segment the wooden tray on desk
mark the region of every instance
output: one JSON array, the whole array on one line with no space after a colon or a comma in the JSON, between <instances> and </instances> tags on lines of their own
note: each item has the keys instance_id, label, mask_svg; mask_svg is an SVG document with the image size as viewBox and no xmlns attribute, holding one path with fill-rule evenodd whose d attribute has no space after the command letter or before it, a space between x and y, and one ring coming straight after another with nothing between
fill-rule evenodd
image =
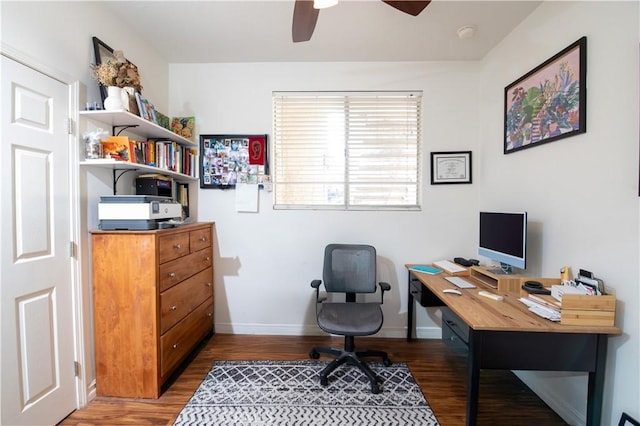
<instances>
[{"instance_id":1,"label":"wooden tray on desk","mask_svg":"<svg viewBox=\"0 0 640 426\"><path fill-rule=\"evenodd\" d=\"M567 325L590 326L614 326L615 321L616 299L614 295L602 295L598 296L566 294L562 296L562 302L558 302L556 299L549 295L534 294L532 298L535 301L554 305L560 310L561 318L560 325ZM526 291L522 290L521 297L530 297Z\"/></svg>"}]
</instances>

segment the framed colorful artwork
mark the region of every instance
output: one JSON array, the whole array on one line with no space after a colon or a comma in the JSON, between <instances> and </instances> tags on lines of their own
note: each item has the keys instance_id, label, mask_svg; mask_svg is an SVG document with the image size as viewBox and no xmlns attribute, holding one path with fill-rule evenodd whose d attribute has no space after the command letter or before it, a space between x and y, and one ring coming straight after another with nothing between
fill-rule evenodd
<instances>
[{"instance_id":1,"label":"framed colorful artwork","mask_svg":"<svg viewBox=\"0 0 640 426\"><path fill-rule=\"evenodd\" d=\"M586 132L586 60L587 38L583 37L506 87L504 95L504 155L513 152L547 143Z\"/></svg>"}]
</instances>

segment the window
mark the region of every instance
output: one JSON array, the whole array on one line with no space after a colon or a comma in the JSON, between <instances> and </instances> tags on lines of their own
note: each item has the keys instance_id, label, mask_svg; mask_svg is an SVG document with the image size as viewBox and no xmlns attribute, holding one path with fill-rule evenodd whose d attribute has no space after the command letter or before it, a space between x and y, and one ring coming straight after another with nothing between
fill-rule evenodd
<instances>
[{"instance_id":1,"label":"window","mask_svg":"<svg viewBox=\"0 0 640 426\"><path fill-rule=\"evenodd\" d=\"M274 92L273 97L274 123L273 127L274 155L273 169L274 179L274 209L334 209L351 210L418 209L421 174L421 114L422 92L324 92L320 93L298 92Z\"/></svg>"}]
</instances>

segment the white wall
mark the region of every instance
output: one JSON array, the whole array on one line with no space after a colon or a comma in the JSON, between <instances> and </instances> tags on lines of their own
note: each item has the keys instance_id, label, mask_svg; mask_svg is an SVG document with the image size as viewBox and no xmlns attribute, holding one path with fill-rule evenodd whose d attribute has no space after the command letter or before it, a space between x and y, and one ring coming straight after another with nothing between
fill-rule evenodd
<instances>
[{"instance_id":1,"label":"white wall","mask_svg":"<svg viewBox=\"0 0 640 426\"><path fill-rule=\"evenodd\" d=\"M79 80L87 86L87 100L99 100L97 84L90 76L89 65L95 63L92 39L94 35L115 50L122 50L127 58L139 67L144 94L161 111L168 111L168 96L167 63L147 44L141 41L131 30L125 26L98 2L71 1L67 2L5 1L1 1L0 16L2 20L1 35L3 47L14 48L44 64Z\"/></svg>"},{"instance_id":2,"label":"white wall","mask_svg":"<svg viewBox=\"0 0 640 426\"><path fill-rule=\"evenodd\" d=\"M215 290L216 294L215 321L218 332L269 334L309 334L319 332L314 316L313 292L309 285L312 279L320 278L324 245L333 242L371 243L376 247L380 261L380 279L392 283L393 291L384 298L385 323L381 335L400 337L406 335L407 263L426 262L457 255L473 257L475 244L477 185L430 186L429 181L428 152L442 150L476 150L477 136L476 101L478 63L253 63L249 64L171 64L170 69L172 116L195 113L197 131L201 134L242 133L272 133L272 91L307 90L424 90L423 207L421 212L397 212L273 211L272 194L260 191L260 213L236 213L234 192L208 189L199 191L198 219L216 221ZM418 309L419 333L436 337L440 335L439 323L426 318L425 309Z\"/></svg>"},{"instance_id":3,"label":"white wall","mask_svg":"<svg viewBox=\"0 0 640 426\"><path fill-rule=\"evenodd\" d=\"M603 424L616 425L622 411L626 411L640 419L639 321L639 282L638 127L638 87L639 15L637 2L547 2L538 8L484 59L480 77L480 133L478 166L481 208L514 208L528 211L535 235L532 269L543 276L557 276L562 265L569 265L574 273L580 268L593 271L618 297L616 325L622 329L623 335L609 339ZM582 36L587 36L587 133L506 155L502 153L504 103L504 87ZM583 424L586 407L586 374L526 373L520 374L534 390L546 396L547 403L572 424Z\"/></svg>"}]
</instances>

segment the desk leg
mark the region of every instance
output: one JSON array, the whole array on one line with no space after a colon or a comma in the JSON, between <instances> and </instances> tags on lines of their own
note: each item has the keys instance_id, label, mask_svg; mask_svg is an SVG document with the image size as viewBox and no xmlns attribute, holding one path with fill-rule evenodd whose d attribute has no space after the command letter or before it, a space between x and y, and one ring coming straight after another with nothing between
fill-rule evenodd
<instances>
[{"instance_id":1,"label":"desk leg","mask_svg":"<svg viewBox=\"0 0 640 426\"><path fill-rule=\"evenodd\" d=\"M586 426L595 426L600 425L602 412L602 404L604 389L604 380L606 365L607 343L608 336L600 334L597 337L597 350L595 372L588 372L588 388L587 403Z\"/></svg>"},{"instance_id":2,"label":"desk leg","mask_svg":"<svg viewBox=\"0 0 640 426\"><path fill-rule=\"evenodd\" d=\"M469 338L469 349L467 361L468 367L467 399L466 420L466 426L475 426L477 421L480 368L481 333L470 329Z\"/></svg>"},{"instance_id":3,"label":"desk leg","mask_svg":"<svg viewBox=\"0 0 640 426\"><path fill-rule=\"evenodd\" d=\"M414 300L411 290L411 273L409 270L408 275L408 282L407 286L408 294L407 320L407 341L412 341L413 327L414 327L413 322Z\"/></svg>"}]
</instances>

